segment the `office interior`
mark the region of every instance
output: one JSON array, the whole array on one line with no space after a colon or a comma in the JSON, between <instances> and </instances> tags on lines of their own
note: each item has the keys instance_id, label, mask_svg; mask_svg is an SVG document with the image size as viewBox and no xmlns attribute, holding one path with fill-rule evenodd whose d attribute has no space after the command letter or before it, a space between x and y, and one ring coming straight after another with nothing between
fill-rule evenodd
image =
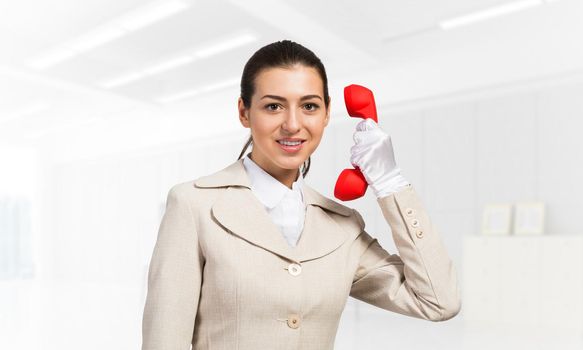
<instances>
[{"instance_id":1,"label":"office interior","mask_svg":"<svg viewBox=\"0 0 583 350\"><path fill-rule=\"evenodd\" d=\"M24 0L0 2L0 349L139 349L149 262L170 186L218 171L236 160L250 133L238 121L237 102L241 72L248 58L263 45L288 38L313 50L326 66L332 103L331 118L305 181L331 199L337 174L349 166L354 127L360 121L347 115L342 89L351 83L366 86L374 92L381 128L391 135L397 163L422 199L458 271L463 305L459 315L445 322L432 322L395 314L349 297L339 325L335 350L406 348L411 349L583 349L583 221L576 221L583 209L583 2L578 0L307 1L168 0L164 1L110 0ZM371 190L364 197L344 203L362 213L367 229L388 252L396 252L390 229Z\"/></svg>"}]
</instances>

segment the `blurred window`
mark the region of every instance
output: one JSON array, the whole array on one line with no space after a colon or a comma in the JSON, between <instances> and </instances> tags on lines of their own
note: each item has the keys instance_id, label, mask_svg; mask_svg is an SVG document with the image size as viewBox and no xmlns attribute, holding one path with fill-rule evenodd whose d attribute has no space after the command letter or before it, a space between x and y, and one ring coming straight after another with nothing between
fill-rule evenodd
<instances>
[{"instance_id":1,"label":"blurred window","mask_svg":"<svg viewBox=\"0 0 583 350\"><path fill-rule=\"evenodd\" d=\"M34 275L32 259L31 230L31 201L24 197L0 197L0 279L17 279L30 278Z\"/></svg>"}]
</instances>

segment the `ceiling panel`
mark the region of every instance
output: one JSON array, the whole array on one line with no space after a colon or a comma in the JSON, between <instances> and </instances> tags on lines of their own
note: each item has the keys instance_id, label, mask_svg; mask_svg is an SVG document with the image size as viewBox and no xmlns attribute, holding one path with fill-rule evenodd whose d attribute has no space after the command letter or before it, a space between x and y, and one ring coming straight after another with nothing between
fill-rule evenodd
<instances>
[{"instance_id":1,"label":"ceiling panel","mask_svg":"<svg viewBox=\"0 0 583 350\"><path fill-rule=\"evenodd\" d=\"M20 0L0 2L0 119L39 101L48 100L52 106L51 113L42 113L9 123L0 123L0 137L31 128L56 124L97 115L108 116L122 115L133 106L161 107L154 102L158 98L193 89L200 89L226 80L240 77L245 61L262 45L285 38L296 40L314 50L323 60L329 73L338 80L342 74L396 67L395 70L414 66L418 62L436 69L459 51L486 50L490 47L506 48L539 42L546 47L553 47L557 37L570 35L576 27L573 17L580 16L581 11L569 11L578 0L560 0L546 6L458 30L443 32L435 27L440 20L482 9L512 0L440 0L378 1L248 0L187 0L191 6L186 10L44 70L36 70L25 64L28 60L122 15L155 2L140 0ZM98 83L161 63L178 55L214 44L232 36L238 33L252 33L259 40L206 59L199 59L188 64L117 87L103 88ZM179 105L189 108L208 97L203 94L164 108L169 111ZM501 62L505 59L503 49L488 54ZM488 63L487 53L475 66ZM570 51L557 46L557 52ZM496 45L496 41L507 41L504 45ZM539 36L532 34L538 25ZM542 26L548 34L541 37Z\"/></svg>"},{"instance_id":2,"label":"ceiling panel","mask_svg":"<svg viewBox=\"0 0 583 350\"><path fill-rule=\"evenodd\" d=\"M0 48L0 63L8 63L19 65L26 59L42 52L71 38L145 3L143 0L53 0L49 1L31 0L20 0L16 1L0 1L0 40L3 44Z\"/></svg>"},{"instance_id":3,"label":"ceiling panel","mask_svg":"<svg viewBox=\"0 0 583 350\"><path fill-rule=\"evenodd\" d=\"M437 23L441 20L479 10L498 4L510 2L507 0L446 0L434 1L420 0L398 1L376 1L372 0L360 1L339 0L334 2L334 6L330 6L330 3L322 1L299 0L294 2L299 9L303 9L304 13L357 46L373 55L382 55L384 48L393 41L407 39L437 28Z\"/></svg>"},{"instance_id":4,"label":"ceiling panel","mask_svg":"<svg viewBox=\"0 0 583 350\"><path fill-rule=\"evenodd\" d=\"M98 83L142 70L194 50L210 46L233 37L241 33L248 33L258 38L257 42L247 44L240 50L233 50L205 59L200 59L181 67L140 80L112 90L138 100L151 101L152 97L191 85L196 81L196 85L211 84L217 80L239 74L243 64L257 48L275 37L281 37L277 30L266 23L254 20L245 21L247 14L232 6L220 6L218 1L211 3L197 2L190 9L147 27L43 70L42 74L52 77L98 88Z\"/></svg>"}]
</instances>

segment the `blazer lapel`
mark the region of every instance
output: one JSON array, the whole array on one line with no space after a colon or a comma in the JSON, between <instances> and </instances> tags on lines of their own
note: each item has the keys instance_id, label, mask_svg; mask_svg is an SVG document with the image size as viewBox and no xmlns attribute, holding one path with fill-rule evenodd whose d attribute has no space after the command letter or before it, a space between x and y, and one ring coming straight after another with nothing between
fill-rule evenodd
<instances>
[{"instance_id":1,"label":"blazer lapel","mask_svg":"<svg viewBox=\"0 0 583 350\"><path fill-rule=\"evenodd\" d=\"M350 209L341 206L318 193L304 182L304 198L306 205L306 212L303 230L296 247L300 262L316 259L329 254L343 244L348 237L348 233L335 221L332 219L327 211L333 211L344 216L352 215Z\"/></svg>"},{"instance_id":2,"label":"blazer lapel","mask_svg":"<svg viewBox=\"0 0 583 350\"><path fill-rule=\"evenodd\" d=\"M228 230L253 244L291 260L297 261L297 255L287 243L277 227L272 221L265 209L249 188L235 187L228 187L212 207L212 215Z\"/></svg>"},{"instance_id":3,"label":"blazer lapel","mask_svg":"<svg viewBox=\"0 0 583 350\"><path fill-rule=\"evenodd\" d=\"M273 222L264 207L251 191L249 178L240 159L219 172L195 180L194 185L203 188L216 188L225 187L224 191L213 205L211 211L213 216L224 228L251 243L287 259L298 263L324 256L340 247L348 237L347 232L330 217L327 211L331 211L344 216L349 216L353 213L351 209L323 196L304 182L303 192L306 205L306 212L303 230L296 247L289 246L279 229Z\"/></svg>"}]
</instances>

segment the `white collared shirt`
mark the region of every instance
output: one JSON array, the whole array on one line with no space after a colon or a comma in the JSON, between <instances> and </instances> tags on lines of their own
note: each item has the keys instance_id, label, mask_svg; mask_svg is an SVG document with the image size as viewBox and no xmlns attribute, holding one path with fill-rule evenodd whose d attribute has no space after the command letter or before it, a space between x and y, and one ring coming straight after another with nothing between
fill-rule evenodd
<instances>
[{"instance_id":1,"label":"white collared shirt","mask_svg":"<svg viewBox=\"0 0 583 350\"><path fill-rule=\"evenodd\" d=\"M247 155L243 160L243 164L251 183L251 190L261 203L263 204L272 220L279 229L290 246L295 247L303 229L305 214L305 204L303 196L303 177L300 172L297 179L292 185L292 190L277 180L261 168Z\"/></svg>"}]
</instances>

